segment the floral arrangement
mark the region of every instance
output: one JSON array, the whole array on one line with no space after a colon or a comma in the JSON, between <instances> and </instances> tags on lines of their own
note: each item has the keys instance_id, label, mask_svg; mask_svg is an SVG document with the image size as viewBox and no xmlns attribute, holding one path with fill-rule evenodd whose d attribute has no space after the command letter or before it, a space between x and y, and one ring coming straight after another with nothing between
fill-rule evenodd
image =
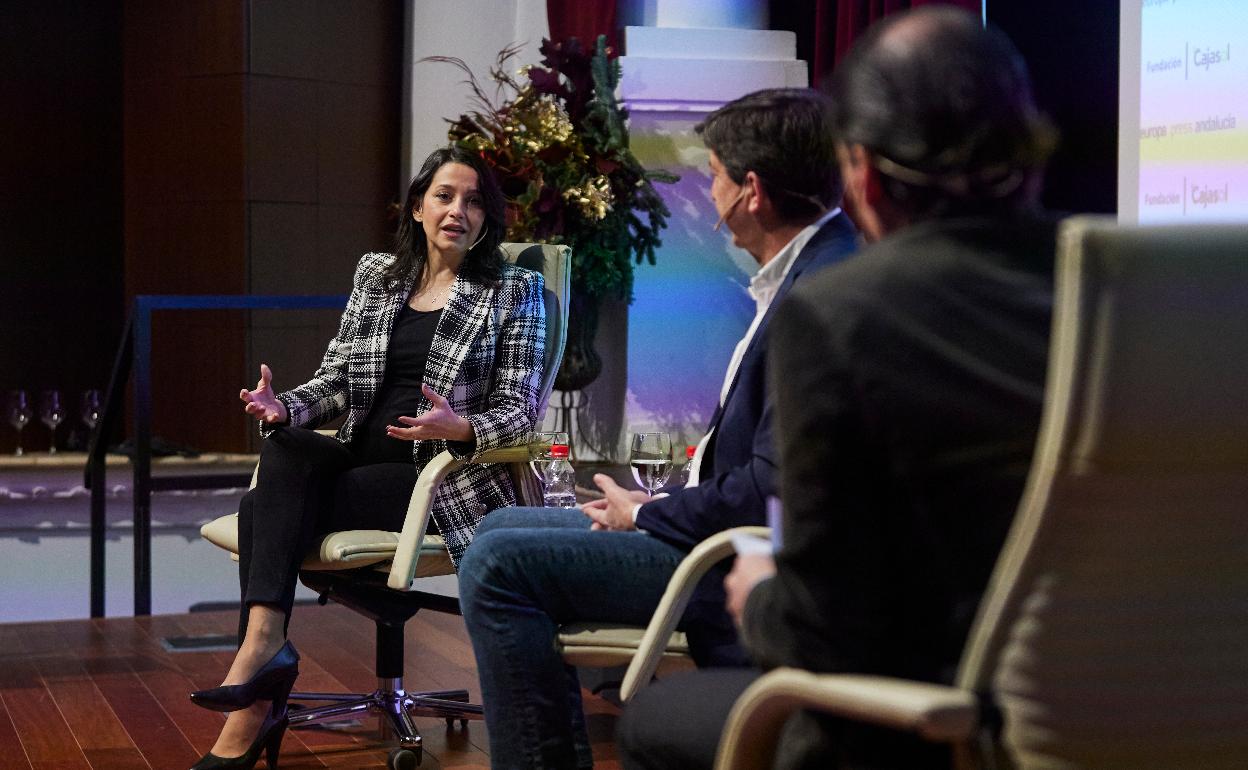
<instances>
[{"instance_id":1,"label":"floral arrangement","mask_svg":"<svg viewBox=\"0 0 1248 770\"><path fill-rule=\"evenodd\" d=\"M502 49L488 75L496 87L492 98L463 61L453 57L430 57L426 60L453 64L466 72L476 108L450 121L449 140L480 154L496 173L507 200L507 240L572 245L572 287L590 301L609 296L631 300L634 261L655 264L655 251L670 212L651 182L675 182L678 176L644 169L629 149L625 112L613 95L621 73L618 61L601 35L593 51L587 51L575 37L559 44L543 40L541 65L510 70L518 47Z\"/></svg>"}]
</instances>

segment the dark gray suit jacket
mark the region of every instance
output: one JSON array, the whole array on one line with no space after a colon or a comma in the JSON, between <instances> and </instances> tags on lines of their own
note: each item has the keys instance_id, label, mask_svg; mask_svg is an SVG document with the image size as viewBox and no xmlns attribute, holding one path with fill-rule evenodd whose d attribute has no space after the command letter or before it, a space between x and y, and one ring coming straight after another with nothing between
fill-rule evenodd
<instances>
[{"instance_id":1,"label":"dark gray suit jacket","mask_svg":"<svg viewBox=\"0 0 1248 770\"><path fill-rule=\"evenodd\" d=\"M777 576L758 584L747 603L743 638L748 650L763 667L794 666L822 672L856 672L950 682L978 604L1022 493L1039 426L1047 363L1053 287L1054 223L1047 220L968 219L931 222L910 227L794 289L771 323L771 384L775 400L784 518ZM901 744L825 723L787 741L788 764L835 766L835 762L884 748L884 766L918 766L926 761L915 755L887 756Z\"/></svg>"}]
</instances>

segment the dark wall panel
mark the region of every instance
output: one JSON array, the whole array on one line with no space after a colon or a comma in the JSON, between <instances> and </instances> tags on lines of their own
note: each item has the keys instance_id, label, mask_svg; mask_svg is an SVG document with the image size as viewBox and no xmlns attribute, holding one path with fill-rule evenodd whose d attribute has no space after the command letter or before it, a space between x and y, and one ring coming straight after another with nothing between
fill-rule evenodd
<instances>
[{"instance_id":1,"label":"dark wall panel","mask_svg":"<svg viewBox=\"0 0 1248 770\"><path fill-rule=\"evenodd\" d=\"M199 0L177 3L129 0L125 15L126 187L126 293L316 294L349 292L352 266L361 253L390 246L386 206L396 195L393 170L398 167L403 5L379 0ZM260 360L273 365L279 386L297 385L311 374L336 326L337 312L204 313L170 312L157 318L154 339L154 431L167 439L209 450L241 450L255 447L255 425L241 413L238 388L255 381ZM350 251L345 268L326 269L322 256L329 246Z\"/></svg>"},{"instance_id":2,"label":"dark wall panel","mask_svg":"<svg viewBox=\"0 0 1248 770\"><path fill-rule=\"evenodd\" d=\"M988 0L988 20L1002 29L1019 47L1031 70L1038 101L1056 123L1061 133L1061 142L1048 171L1044 199L1047 206L1064 212L1116 212L1119 12L1118 0L1049 0L1043 3L1025 3L1012 0Z\"/></svg>"},{"instance_id":3,"label":"dark wall panel","mask_svg":"<svg viewBox=\"0 0 1248 770\"><path fill-rule=\"evenodd\" d=\"M391 249L393 223L386 218L387 205L398 197L394 172L399 166L403 22L401 4L379 0L251 0L251 16L248 133L250 251L250 292L258 293L348 294L355 265L362 253ZM336 328L339 313L325 311L252 313L246 378L254 382L261 361L272 366L278 388L302 383L312 374Z\"/></svg>"},{"instance_id":4,"label":"dark wall panel","mask_svg":"<svg viewBox=\"0 0 1248 770\"><path fill-rule=\"evenodd\" d=\"M125 266L127 303L137 294L241 294L246 290L245 119L245 7L232 0L198 0L176 3L128 0L125 5ZM243 369L245 321L237 312L167 311L153 318L153 433L168 440L205 449L235 449L243 443L243 426L227 419L238 389L230 375Z\"/></svg>"},{"instance_id":5,"label":"dark wall panel","mask_svg":"<svg viewBox=\"0 0 1248 770\"><path fill-rule=\"evenodd\" d=\"M0 341L0 404L9 389L26 388L34 398L44 388L59 388L72 416L59 431L61 443L76 429L78 395L82 389L105 386L122 322L121 134L121 2L69 2L49 0L44 2L4 3L0 15L0 161ZM49 433L42 425L27 426L22 443L28 448L47 448ZM14 435L5 418L0 420L0 452L12 451Z\"/></svg>"},{"instance_id":6,"label":"dark wall panel","mask_svg":"<svg viewBox=\"0 0 1248 770\"><path fill-rule=\"evenodd\" d=\"M248 98L248 153L250 160L248 183L250 199L257 201L298 203L315 203L317 199L317 101L318 83L308 80L262 76L255 76L250 79Z\"/></svg>"}]
</instances>

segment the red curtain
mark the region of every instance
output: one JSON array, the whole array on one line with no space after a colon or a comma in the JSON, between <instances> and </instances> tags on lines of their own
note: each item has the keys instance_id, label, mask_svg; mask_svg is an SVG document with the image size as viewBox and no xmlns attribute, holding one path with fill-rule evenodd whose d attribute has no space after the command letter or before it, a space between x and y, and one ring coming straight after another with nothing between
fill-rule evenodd
<instances>
[{"instance_id":1,"label":"red curtain","mask_svg":"<svg viewBox=\"0 0 1248 770\"><path fill-rule=\"evenodd\" d=\"M812 19L814 24L814 50L811 62L812 86L818 86L821 77L830 72L848 52L852 45L870 24L892 13L921 5L941 3L959 6L978 14L982 7L982 0L805 0L810 7L807 17Z\"/></svg>"},{"instance_id":2,"label":"red curtain","mask_svg":"<svg viewBox=\"0 0 1248 770\"><path fill-rule=\"evenodd\" d=\"M616 40L616 8L617 0L546 0L548 20L551 40L559 42L575 36L588 48L592 48L599 34L606 34L608 45L612 47L616 54L620 52Z\"/></svg>"},{"instance_id":3,"label":"red curtain","mask_svg":"<svg viewBox=\"0 0 1248 770\"><path fill-rule=\"evenodd\" d=\"M810 59L813 86L841 60L855 41L870 24L891 13L926 4L941 3L956 5L979 14L983 0L779 0L786 6L785 15L789 17L800 16L814 29L813 54ZM552 40L559 42L575 35L587 46L592 46L599 34L607 34L609 44L619 54L616 36L617 0L546 0L548 19ZM770 0L774 7L778 0Z\"/></svg>"}]
</instances>

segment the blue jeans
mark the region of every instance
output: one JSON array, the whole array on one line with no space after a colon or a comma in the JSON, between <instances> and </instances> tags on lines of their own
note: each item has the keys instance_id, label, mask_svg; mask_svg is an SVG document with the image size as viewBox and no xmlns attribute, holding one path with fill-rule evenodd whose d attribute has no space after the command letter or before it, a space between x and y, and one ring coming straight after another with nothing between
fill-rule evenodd
<instances>
[{"instance_id":1,"label":"blue jeans","mask_svg":"<svg viewBox=\"0 0 1248 770\"><path fill-rule=\"evenodd\" d=\"M644 533L591 531L588 519L578 510L547 508L506 508L487 514L459 566L460 603L478 665L493 768L564 768L593 766L575 669L565 664L556 645L559 625L578 620L646 625L656 607L669 579L685 553Z\"/></svg>"}]
</instances>

